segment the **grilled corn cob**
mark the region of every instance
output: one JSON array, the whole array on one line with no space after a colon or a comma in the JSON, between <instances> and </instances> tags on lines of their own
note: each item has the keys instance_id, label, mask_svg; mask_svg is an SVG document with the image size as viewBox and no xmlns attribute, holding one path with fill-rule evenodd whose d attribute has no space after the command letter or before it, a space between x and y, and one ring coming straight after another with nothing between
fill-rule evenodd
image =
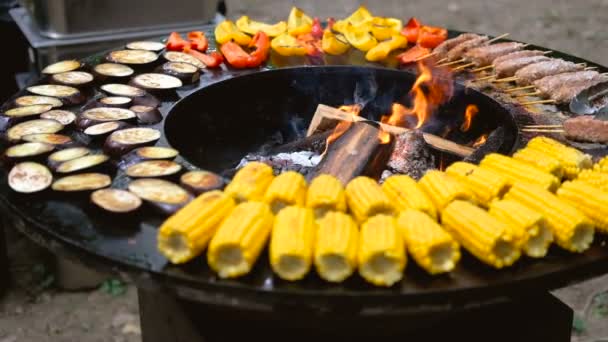
<instances>
[{"instance_id":1,"label":"grilled corn cob","mask_svg":"<svg viewBox=\"0 0 608 342\"><path fill-rule=\"evenodd\" d=\"M608 192L608 172L600 172L599 169L594 168L593 170L585 170L581 171L575 181L581 181L592 185L603 191ZM608 168L605 170L608 171Z\"/></svg>"},{"instance_id":2,"label":"grilled corn cob","mask_svg":"<svg viewBox=\"0 0 608 342\"><path fill-rule=\"evenodd\" d=\"M282 208L293 205L300 206L304 206L306 198L306 188L307 186L305 178L299 173L294 171L289 171L281 174L273 179L264 196L264 201L269 204L274 214L277 214Z\"/></svg>"},{"instance_id":3,"label":"grilled corn cob","mask_svg":"<svg viewBox=\"0 0 608 342\"><path fill-rule=\"evenodd\" d=\"M342 183L336 178L330 175L322 174L313 179L310 185L307 193L306 206L314 210L316 218L321 218L329 211L346 211L346 199Z\"/></svg>"},{"instance_id":4,"label":"grilled corn cob","mask_svg":"<svg viewBox=\"0 0 608 342\"><path fill-rule=\"evenodd\" d=\"M389 177L388 177L382 185L382 189L389 199L397 211L403 211L409 209L415 209L424 212L436 220L437 215L436 210L432 201L416 182L414 179L406 175L394 175Z\"/></svg>"},{"instance_id":5,"label":"grilled corn cob","mask_svg":"<svg viewBox=\"0 0 608 342\"><path fill-rule=\"evenodd\" d=\"M507 224L497 219L489 214L484 210L467 201L457 200L448 205L442 213L442 222L447 231L465 248L472 254L481 261L495 268L500 268L511 265L519 258L521 254L519 250Z\"/></svg>"},{"instance_id":6,"label":"grilled corn cob","mask_svg":"<svg viewBox=\"0 0 608 342\"><path fill-rule=\"evenodd\" d=\"M556 190L559 185L559 179L550 173L545 172L534 166L524 162L505 156L495 153L487 155L481 162L480 165L483 168L490 169L504 176L508 181L510 186L520 182L534 184L538 185L547 190L553 191Z\"/></svg>"},{"instance_id":7,"label":"grilled corn cob","mask_svg":"<svg viewBox=\"0 0 608 342\"><path fill-rule=\"evenodd\" d=\"M443 209L451 202L458 199L462 200L475 201L474 195L469 187L457 178L452 177L440 171L433 170L429 171L420 179L419 184L432 201L439 212Z\"/></svg>"},{"instance_id":8,"label":"grilled corn cob","mask_svg":"<svg viewBox=\"0 0 608 342\"><path fill-rule=\"evenodd\" d=\"M446 173L451 176L464 180L475 195L478 202L482 206L487 207L491 200L502 197L508 189L508 180L499 174L491 170L481 168L473 164L465 162L455 162L446 169Z\"/></svg>"},{"instance_id":9,"label":"grilled corn cob","mask_svg":"<svg viewBox=\"0 0 608 342\"><path fill-rule=\"evenodd\" d=\"M268 205L260 202L245 202L236 206L231 213L223 222L209 244L207 255L209 266L223 278L232 278L247 274L252 268L264 246L271 232L274 218Z\"/></svg>"},{"instance_id":10,"label":"grilled corn cob","mask_svg":"<svg viewBox=\"0 0 608 342\"><path fill-rule=\"evenodd\" d=\"M375 285L382 286L390 286L402 279L406 262L405 245L403 239L396 226L396 219L390 215L379 214L368 219L361 227L358 254L359 272L362 277L369 282Z\"/></svg>"},{"instance_id":11,"label":"grilled corn cob","mask_svg":"<svg viewBox=\"0 0 608 342\"><path fill-rule=\"evenodd\" d=\"M177 264L183 263L192 259L198 255L203 251L214 234L222 221L233 209L235 205L234 200L229 196L219 191L211 191L199 196L166 220L159 229L157 242L159 251L169 259L172 263Z\"/></svg>"},{"instance_id":12,"label":"grilled corn cob","mask_svg":"<svg viewBox=\"0 0 608 342\"><path fill-rule=\"evenodd\" d=\"M272 168L264 163L258 162L251 162L237 172L230 183L225 187L225 193L233 197L238 203L250 200L253 201L262 201L268 186L272 181L274 177Z\"/></svg>"},{"instance_id":13,"label":"grilled corn cob","mask_svg":"<svg viewBox=\"0 0 608 342\"><path fill-rule=\"evenodd\" d=\"M346 187L345 193L348 206L356 219L361 222L377 214L393 214L393 208L387 196L382 191L381 187L371 178L360 176L350 181Z\"/></svg>"},{"instance_id":14,"label":"grilled corn cob","mask_svg":"<svg viewBox=\"0 0 608 342\"><path fill-rule=\"evenodd\" d=\"M423 212L411 209L408 209L400 214L398 221L398 227L405 241L407 249L417 264L431 274L436 274L448 272L454 268L460 257L459 245L436 221Z\"/></svg>"},{"instance_id":15,"label":"grilled corn cob","mask_svg":"<svg viewBox=\"0 0 608 342\"><path fill-rule=\"evenodd\" d=\"M564 176L568 179L574 179L581 170L593 167L592 166L592 160L590 156L574 148L565 145L548 137L540 136L532 139L528 142L527 147L537 150L542 154L550 156L559 160L562 165L564 172Z\"/></svg>"},{"instance_id":16,"label":"grilled corn cob","mask_svg":"<svg viewBox=\"0 0 608 342\"><path fill-rule=\"evenodd\" d=\"M561 247L572 252L582 252L588 248L593 240L594 230L592 222L580 211L552 193L536 185L518 183L511 188L509 192L505 195L505 199L510 199L515 200L528 207L541 213L545 219L554 236L556 243Z\"/></svg>"},{"instance_id":17,"label":"grilled corn cob","mask_svg":"<svg viewBox=\"0 0 608 342\"><path fill-rule=\"evenodd\" d=\"M325 214L323 218L317 221L318 227L314 252L314 261L317 272L321 278L331 282L340 282L352 275L357 265L357 254L359 234L357 225L350 215L340 212L330 211Z\"/></svg>"},{"instance_id":18,"label":"grilled corn cob","mask_svg":"<svg viewBox=\"0 0 608 342\"><path fill-rule=\"evenodd\" d=\"M538 212L533 210L514 200L503 200L492 202L489 208L489 214L508 224L515 236L519 238L519 242L527 256L538 258L545 256L553 239L553 235L542 215Z\"/></svg>"},{"instance_id":19,"label":"grilled corn cob","mask_svg":"<svg viewBox=\"0 0 608 342\"><path fill-rule=\"evenodd\" d=\"M513 153L513 158L533 165L542 170L555 176L559 179L563 178L564 174L561 162L558 159L546 154L544 154L535 149L531 148L525 148L518 150L514 155Z\"/></svg>"},{"instance_id":20,"label":"grilled corn cob","mask_svg":"<svg viewBox=\"0 0 608 342\"><path fill-rule=\"evenodd\" d=\"M603 158L594 165L594 171L596 171L604 173L608 173L608 156Z\"/></svg>"},{"instance_id":21,"label":"grilled corn cob","mask_svg":"<svg viewBox=\"0 0 608 342\"><path fill-rule=\"evenodd\" d=\"M596 229L604 233L608 233L608 193L598 189L592 185L587 183L575 180L573 181L564 182L557 192L558 197L564 200L574 207L578 209L594 222Z\"/></svg>"}]
</instances>

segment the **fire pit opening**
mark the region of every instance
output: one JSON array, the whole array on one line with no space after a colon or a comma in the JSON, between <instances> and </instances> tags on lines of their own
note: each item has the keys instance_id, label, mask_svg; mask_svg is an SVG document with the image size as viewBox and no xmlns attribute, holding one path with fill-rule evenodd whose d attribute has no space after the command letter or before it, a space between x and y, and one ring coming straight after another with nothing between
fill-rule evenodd
<instances>
[{"instance_id":1,"label":"fire pit opening","mask_svg":"<svg viewBox=\"0 0 608 342\"><path fill-rule=\"evenodd\" d=\"M488 141L484 153L495 151L509 153L517 140L517 128L508 111L488 96L454 83L443 75L433 75L421 65L418 75L402 71L374 68L345 66L288 68L249 74L216 83L195 92L176 104L167 117L165 130L168 142L182 153L183 157L198 167L227 175L238 166L253 160L267 161L278 171L294 169L306 174L313 169L346 139L356 140L360 146L368 146L370 155L378 153L370 144L387 145L390 149L380 168L411 174L395 167L395 155L405 151L427 161L409 164L408 169L421 172L430 167L441 168L456 160L461 159L483 145L489 135L493 142ZM337 112L348 117L347 121L315 117L323 113L322 106L330 116ZM445 141L458 147L456 153L442 149ZM407 135L401 134L405 127L412 130ZM363 174L362 170L350 170ZM374 122L351 122L369 120ZM386 130L392 135L383 135ZM501 134L490 134L498 130Z\"/></svg>"}]
</instances>

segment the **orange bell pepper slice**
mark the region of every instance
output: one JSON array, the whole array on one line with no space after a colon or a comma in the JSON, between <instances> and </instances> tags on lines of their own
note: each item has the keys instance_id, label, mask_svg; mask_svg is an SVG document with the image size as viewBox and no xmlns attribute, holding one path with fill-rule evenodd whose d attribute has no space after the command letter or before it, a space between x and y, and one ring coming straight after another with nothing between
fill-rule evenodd
<instances>
[{"instance_id":1,"label":"orange bell pepper slice","mask_svg":"<svg viewBox=\"0 0 608 342\"><path fill-rule=\"evenodd\" d=\"M440 44L447 39L448 33L445 28L429 26L422 26L419 31L417 40L417 44L423 47L428 48L434 48Z\"/></svg>"},{"instance_id":2,"label":"orange bell pepper slice","mask_svg":"<svg viewBox=\"0 0 608 342\"><path fill-rule=\"evenodd\" d=\"M419 58L428 54L431 52L431 49L427 48L417 45L413 46L413 47L402 53L397 56L398 60L403 64L413 63L414 62Z\"/></svg>"},{"instance_id":3,"label":"orange bell pepper slice","mask_svg":"<svg viewBox=\"0 0 608 342\"><path fill-rule=\"evenodd\" d=\"M220 53L216 52L212 52L207 54L199 51L191 47L187 47L182 51L196 58L202 62L207 68L216 68L220 66L223 61L223 57Z\"/></svg>"},{"instance_id":4,"label":"orange bell pepper slice","mask_svg":"<svg viewBox=\"0 0 608 342\"><path fill-rule=\"evenodd\" d=\"M248 66L250 56L241 46L231 40L221 45L220 50L226 59L226 60L232 67L237 68L247 68Z\"/></svg>"},{"instance_id":5,"label":"orange bell pepper slice","mask_svg":"<svg viewBox=\"0 0 608 342\"><path fill-rule=\"evenodd\" d=\"M166 43L166 49L169 51L179 51L181 52L185 47L190 45L189 41L184 40L178 32L172 32L169 37Z\"/></svg>"},{"instance_id":6,"label":"orange bell pepper slice","mask_svg":"<svg viewBox=\"0 0 608 342\"><path fill-rule=\"evenodd\" d=\"M253 48L248 63L248 67L257 67L263 63L268 57L269 52L270 48L270 40L267 34L263 31L259 31L253 38L248 47Z\"/></svg>"},{"instance_id":7,"label":"orange bell pepper slice","mask_svg":"<svg viewBox=\"0 0 608 342\"><path fill-rule=\"evenodd\" d=\"M189 41L192 48L201 52L205 52L207 50L208 46L208 41L205 35L202 31L192 31L194 32L189 32L187 36Z\"/></svg>"},{"instance_id":8,"label":"orange bell pepper slice","mask_svg":"<svg viewBox=\"0 0 608 342\"><path fill-rule=\"evenodd\" d=\"M418 39L419 30L422 25L420 21L414 17L411 17L401 32L401 34L405 36L407 39L409 43L416 43Z\"/></svg>"}]
</instances>

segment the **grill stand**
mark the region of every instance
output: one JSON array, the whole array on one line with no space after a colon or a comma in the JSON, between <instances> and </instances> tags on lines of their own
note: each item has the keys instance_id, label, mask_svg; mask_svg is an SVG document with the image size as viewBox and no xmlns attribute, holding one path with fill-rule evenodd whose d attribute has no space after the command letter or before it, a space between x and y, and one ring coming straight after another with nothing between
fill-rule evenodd
<instances>
[{"instance_id":1,"label":"grill stand","mask_svg":"<svg viewBox=\"0 0 608 342\"><path fill-rule=\"evenodd\" d=\"M139 287L138 293L143 342L168 342L189 341L193 342L242 341L244 337L272 341L372 341L389 338L396 338L400 341L541 341L570 342L573 311L554 296L546 292L531 295L501 303L456 313L452 312L436 313L426 316L391 316L363 317L351 312L327 313L323 314L307 312L298 307L282 308L263 313L190 302L171 296L168 291L145 289Z\"/></svg>"}]
</instances>

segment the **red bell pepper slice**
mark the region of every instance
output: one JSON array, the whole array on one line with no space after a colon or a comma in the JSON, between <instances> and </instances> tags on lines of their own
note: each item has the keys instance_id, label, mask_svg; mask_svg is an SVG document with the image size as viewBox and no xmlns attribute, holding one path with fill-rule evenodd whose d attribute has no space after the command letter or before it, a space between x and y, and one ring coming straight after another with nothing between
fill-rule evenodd
<instances>
[{"instance_id":1,"label":"red bell pepper slice","mask_svg":"<svg viewBox=\"0 0 608 342\"><path fill-rule=\"evenodd\" d=\"M257 67L263 63L268 57L269 52L270 48L270 40L267 34L260 30L252 39L249 45L250 48L254 48L250 55L248 63L248 67Z\"/></svg>"},{"instance_id":2,"label":"red bell pepper slice","mask_svg":"<svg viewBox=\"0 0 608 342\"><path fill-rule=\"evenodd\" d=\"M172 32L169 37L166 43L166 49L170 51L182 51L185 47L190 45L189 41L184 40L178 32Z\"/></svg>"},{"instance_id":3,"label":"red bell pepper slice","mask_svg":"<svg viewBox=\"0 0 608 342\"><path fill-rule=\"evenodd\" d=\"M322 26L318 17L315 17L313 20L312 29L311 33L313 37L317 39L321 39L323 35L323 30Z\"/></svg>"},{"instance_id":4,"label":"red bell pepper slice","mask_svg":"<svg viewBox=\"0 0 608 342\"><path fill-rule=\"evenodd\" d=\"M307 50L306 54L309 56L319 56L323 54L321 42L321 38L316 38L311 32L306 34L302 34L297 37L298 42Z\"/></svg>"},{"instance_id":5,"label":"red bell pepper slice","mask_svg":"<svg viewBox=\"0 0 608 342\"><path fill-rule=\"evenodd\" d=\"M212 52L207 54L196 50L192 47L187 47L182 51L196 58L206 65L207 68L216 68L220 66L223 61L223 57L220 53L216 52Z\"/></svg>"},{"instance_id":6,"label":"red bell pepper slice","mask_svg":"<svg viewBox=\"0 0 608 342\"><path fill-rule=\"evenodd\" d=\"M419 30L422 25L419 20L414 17L411 17L401 32L401 34L405 36L407 39L409 43L416 43L418 39Z\"/></svg>"},{"instance_id":7,"label":"red bell pepper slice","mask_svg":"<svg viewBox=\"0 0 608 342\"><path fill-rule=\"evenodd\" d=\"M193 49L195 49L201 52L205 52L207 50L208 46L208 41L204 33L200 31L195 31L188 33L188 39Z\"/></svg>"},{"instance_id":8,"label":"red bell pepper slice","mask_svg":"<svg viewBox=\"0 0 608 342\"><path fill-rule=\"evenodd\" d=\"M419 31L418 35L417 44L423 47L428 48L434 48L440 44L447 39L448 33L445 28L429 26L422 26Z\"/></svg>"},{"instance_id":9,"label":"red bell pepper slice","mask_svg":"<svg viewBox=\"0 0 608 342\"><path fill-rule=\"evenodd\" d=\"M221 45L220 50L226 59L226 60L232 67L237 68L247 68L249 63L250 55L240 46L232 41L230 41Z\"/></svg>"},{"instance_id":10,"label":"red bell pepper slice","mask_svg":"<svg viewBox=\"0 0 608 342\"><path fill-rule=\"evenodd\" d=\"M327 20L327 24L326 29L330 29L329 30L333 29L333 27L336 21L335 18L331 17L330 16Z\"/></svg>"},{"instance_id":11,"label":"red bell pepper slice","mask_svg":"<svg viewBox=\"0 0 608 342\"><path fill-rule=\"evenodd\" d=\"M398 60L403 64L406 64L414 62L419 58L428 54L431 52L431 49L419 46L420 45L416 45L402 53L397 56Z\"/></svg>"}]
</instances>

